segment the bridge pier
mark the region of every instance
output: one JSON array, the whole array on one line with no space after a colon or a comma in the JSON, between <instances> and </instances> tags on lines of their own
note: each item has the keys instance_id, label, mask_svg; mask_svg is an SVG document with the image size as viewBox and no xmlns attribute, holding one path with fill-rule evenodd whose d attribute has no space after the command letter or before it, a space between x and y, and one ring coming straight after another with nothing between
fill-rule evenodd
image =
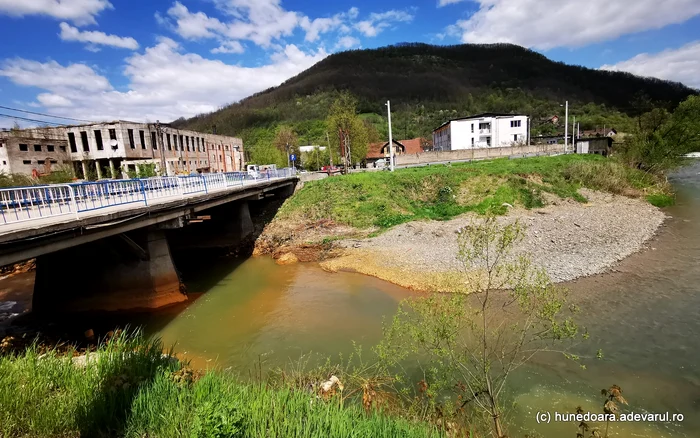
<instances>
[{"instance_id":1,"label":"bridge pier","mask_svg":"<svg viewBox=\"0 0 700 438\"><path fill-rule=\"evenodd\" d=\"M108 310L153 309L184 301L188 299L181 291L181 282L172 260L170 249L163 230L148 229L135 232L125 239L116 236L38 257L33 300L33 312L46 312L61 310L81 311L86 310Z\"/></svg>"}]
</instances>

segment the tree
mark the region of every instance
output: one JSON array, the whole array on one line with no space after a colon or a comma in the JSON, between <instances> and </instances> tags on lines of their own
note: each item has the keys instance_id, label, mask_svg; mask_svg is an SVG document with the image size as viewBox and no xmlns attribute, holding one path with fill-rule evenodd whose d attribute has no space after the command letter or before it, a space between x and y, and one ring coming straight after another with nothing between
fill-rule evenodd
<instances>
[{"instance_id":1,"label":"tree","mask_svg":"<svg viewBox=\"0 0 700 438\"><path fill-rule=\"evenodd\" d=\"M281 126L278 131L274 141L274 144L277 149L284 153L287 157L291 154L295 154L299 155L298 152L299 141L297 135L291 127L287 126Z\"/></svg>"},{"instance_id":2,"label":"tree","mask_svg":"<svg viewBox=\"0 0 700 438\"><path fill-rule=\"evenodd\" d=\"M644 114L639 117L637 130L619 149L619 155L626 163L632 167L655 173L659 173L679 165L683 161L683 156L691 152L700 151L700 96L690 96L678 106L674 112L670 113L664 109L656 108Z\"/></svg>"},{"instance_id":3,"label":"tree","mask_svg":"<svg viewBox=\"0 0 700 438\"><path fill-rule=\"evenodd\" d=\"M434 294L404 301L393 321L385 330L385 338L376 349L379 356L389 367L402 364L409 358L427 358L426 381L421 383L432 401L442 399L446 392L457 396L458 404L457 411L471 409L472 414L483 417L495 438L505 437L506 429L502 419L502 395L510 374L537 354L546 351L558 351L573 359L579 358L567 352L572 340L582 336L572 317L577 308L566 306L566 292L553 284L544 270L535 268L527 257L513 255L514 246L523 238L523 227L518 224L500 225L495 217L489 216L460 230L458 236L459 251L457 256L462 266L461 274L465 287L461 294Z\"/></svg>"},{"instance_id":4,"label":"tree","mask_svg":"<svg viewBox=\"0 0 700 438\"><path fill-rule=\"evenodd\" d=\"M350 149L351 155L351 165L362 161L366 156L369 144L367 128L364 123L357 115L357 101L349 92L342 92L330 107L327 123L330 133L330 141L333 154L341 157L342 163L341 144L341 136L343 141L347 140L347 144Z\"/></svg>"}]
</instances>

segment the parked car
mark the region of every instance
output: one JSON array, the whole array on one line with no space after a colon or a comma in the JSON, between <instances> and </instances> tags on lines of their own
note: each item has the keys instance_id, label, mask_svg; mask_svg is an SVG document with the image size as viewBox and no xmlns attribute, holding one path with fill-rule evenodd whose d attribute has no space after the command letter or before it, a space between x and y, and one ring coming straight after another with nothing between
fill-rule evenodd
<instances>
[{"instance_id":1,"label":"parked car","mask_svg":"<svg viewBox=\"0 0 700 438\"><path fill-rule=\"evenodd\" d=\"M323 172L327 173L329 176L335 174L339 174L343 171L340 167L332 166L323 166L321 170Z\"/></svg>"}]
</instances>

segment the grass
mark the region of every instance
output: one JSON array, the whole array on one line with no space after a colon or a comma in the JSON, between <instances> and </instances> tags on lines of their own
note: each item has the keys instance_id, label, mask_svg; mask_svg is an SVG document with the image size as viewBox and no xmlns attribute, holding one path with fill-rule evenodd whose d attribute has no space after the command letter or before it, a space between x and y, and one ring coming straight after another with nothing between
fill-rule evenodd
<instances>
[{"instance_id":1,"label":"grass","mask_svg":"<svg viewBox=\"0 0 700 438\"><path fill-rule=\"evenodd\" d=\"M417 423L373 411L366 413L359 405L342 406L334 396L325 402L310 392L282 387L268 387L258 383L245 383L225 372L213 371L203 376L162 354L162 346L159 341L147 341L137 334L126 335L122 334L109 341L91 355L85 366L76 366L69 356L59 355L56 351L40 354L38 348L33 347L18 355L0 355L0 437L222 437L288 437L441 436L430 425Z\"/></svg>"},{"instance_id":2,"label":"grass","mask_svg":"<svg viewBox=\"0 0 700 438\"><path fill-rule=\"evenodd\" d=\"M614 160L592 155L566 155L512 160L504 159L447 165L439 165L399 170L395 172L367 172L310 182L284 204L277 216L281 219L315 221L325 219L362 229L376 227L381 230L406 222L423 219L446 220L467 212L483 214L490 209L502 215L508 209L507 204L529 208L544 206L546 193L583 202L587 200L577 191L583 187L631 196L644 196L655 205L668 205L672 198L664 182L649 174L628 168Z\"/></svg>"}]
</instances>

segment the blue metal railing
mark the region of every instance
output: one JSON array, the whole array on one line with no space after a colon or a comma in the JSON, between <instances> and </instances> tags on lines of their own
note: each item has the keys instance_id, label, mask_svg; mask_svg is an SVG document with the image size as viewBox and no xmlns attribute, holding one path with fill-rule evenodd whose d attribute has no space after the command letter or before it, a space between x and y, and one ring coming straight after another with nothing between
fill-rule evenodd
<instances>
[{"instance_id":1,"label":"blue metal railing","mask_svg":"<svg viewBox=\"0 0 700 438\"><path fill-rule=\"evenodd\" d=\"M201 193L205 194L264 180L292 177L297 173L294 169L281 169L267 171L255 176L246 172L234 172L168 177L60 184L0 189L0 224L16 223L50 217L82 213L116 206L141 203L147 206L151 200L186 196Z\"/></svg>"}]
</instances>

